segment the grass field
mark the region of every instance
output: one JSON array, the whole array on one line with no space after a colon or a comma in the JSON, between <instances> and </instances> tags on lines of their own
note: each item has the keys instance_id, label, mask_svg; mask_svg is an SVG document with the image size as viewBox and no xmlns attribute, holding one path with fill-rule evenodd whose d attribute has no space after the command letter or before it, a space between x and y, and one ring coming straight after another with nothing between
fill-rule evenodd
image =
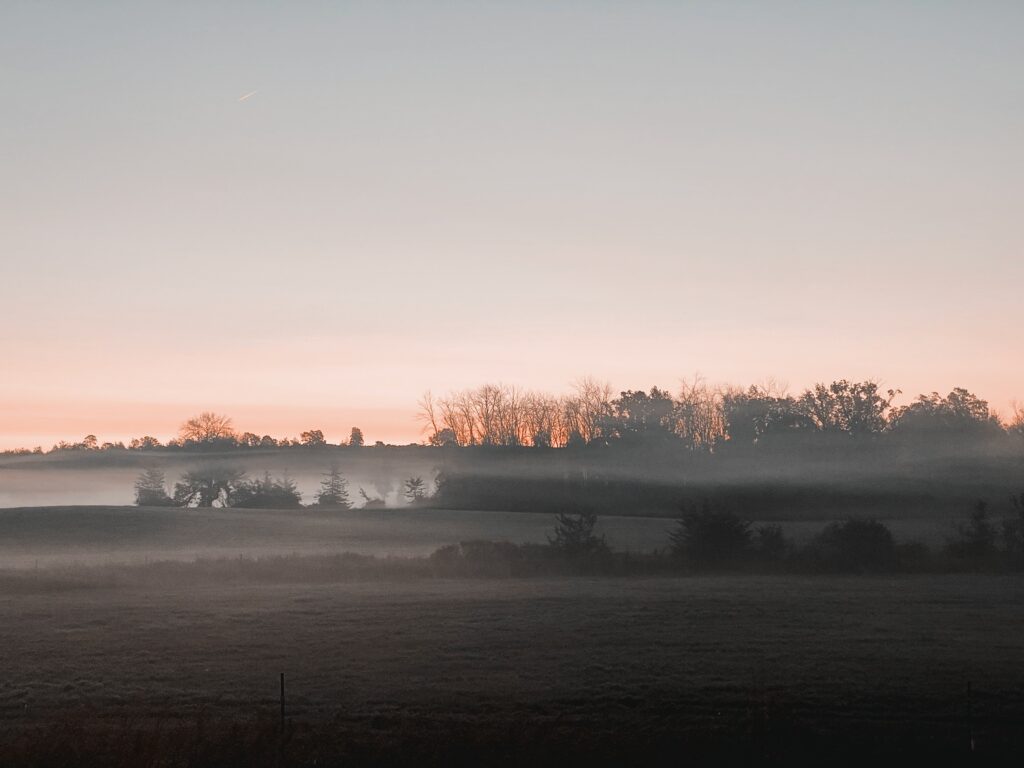
<instances>
[{"instance_id":1,"label":"grass field","mask_svg":"<svg viewBox=\"0 0 1024 768\"><path fill-rule=\"evenodd\" d=\"M217 557L336 553L346 551L383 556L423 556L448 543L481 539L544 543L553 529L552 514L415 509L356 510L340 513L312 509L283 511L226 509L209 510L123 507L30 507L17 509L0 509L0 568L29 568L56 564L138 562L157 559L191 560L198 556ZM640 552L667 548L673 520L664 518L601 516L597 527L613 549ZM952 528L952 520L940 517L927 519L898 519L887 521L898 540L916 540L938 548ZM782 521L786 535L798 543L807 543L829 520Z\"/></svg>"},{"instance_id":2,"label":"grass field","mask_svg":"<svg viewBox=\"0 0 1024 768\"><path fill-rule=\"evenodd\" d=\"M503 764L562 764L584 757L594 764L678 764L688 759L735 764L810 764L920 758L956 763L967 757L973 732L977 759L1007 760L1024 748L1024 580L1013 574L850 576L745 575L636 577L438 578L424 559L353 561L329 556L345 550L416 558L445 543L480 538L543 542L552 522L549 515L419 511L349 512L68 508L0 510L0 640L5 668L0 678L0 765L146 765ZM605 518L601 522L612 546L642 550L664 546L665 519ZM904 520L892 524L898 537L945 530L936 524ZM287 673L287 727L278 731L278 676ZM811 536L825 521L786 524L794 538Z\"/></svg>"},{"instance_id":3,"label":"grass field","mask_svg":"<svg viewBox=\"0 0 1024 768\"><path fill-rule=\"evenodd\" d=\"M1024 581L1008 576L974 575L891 578L703 577L653 579L430 580L323 584L175 585L4 595L0 644L8 661L0 689L0 715L8 763L65 759L70 752L80 761L144 763L153 749L165 760L253 763L275 759L278 673L287 673L287 762L310 764L348 756L414 762L534 760L566 753L670 763L691 755L739 755L765 762L813 759L848 744L869 752L967 756L968 739L967 681L972 683L977 754L1005 757L1022 746L1019 725L1024 719Z\"/></svg>"}]
</instances>

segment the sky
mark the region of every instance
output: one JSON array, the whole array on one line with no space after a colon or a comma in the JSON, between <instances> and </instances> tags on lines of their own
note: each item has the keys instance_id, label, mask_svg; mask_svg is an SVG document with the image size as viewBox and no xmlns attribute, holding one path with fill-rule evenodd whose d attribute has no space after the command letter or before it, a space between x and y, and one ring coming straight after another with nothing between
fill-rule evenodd
<instances>
[{"instance_id":1,"label":"sky","mask_svg":"<svg viewBox=\"0 0 1024 768\"><path fill-rule=\"evenodd\" d=\"M207 409L230 413L240 429L285 436L318 426L333 442L360 425L369 441L418 441L417 397L490 382L561 392L586 374L621 388L677 387L683 377L746 385L772 376L797 392L817 381L874 379L907 395L966 386L1004 413L1024 394L1024 76L1024 4L1016 2L315 2L8 2L0 8L0 449L96 435L103 441L148 434L171 438L184 418Z\"/></svg>"}]
</instances>

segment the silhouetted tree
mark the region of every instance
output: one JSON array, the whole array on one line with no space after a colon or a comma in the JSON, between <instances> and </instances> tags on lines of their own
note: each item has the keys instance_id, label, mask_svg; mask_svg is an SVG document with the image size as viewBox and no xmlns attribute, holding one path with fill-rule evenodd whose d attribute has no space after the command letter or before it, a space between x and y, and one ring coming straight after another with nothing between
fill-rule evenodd
<instances>
[{"instance_id":1,"label":"silhouetted tree","mask_svg":"<svg viewBox=\"0 0 1024 768\"><path fill-rule=\"evenodd\" d=\"M750 523L731 513L713 508L706 500L700 510L693 506L681 505L682 516L677 520L677 528L669 534L673 553L688 563L703 566L722 565L743 555L750 545Z\"/></svg>"},{"instance_id":2,"label":"silhouetted tree","mask_svg":"<svg viewBox=\"0 0 1024 768\"><path fill-rule=\"evenodd\" d=\"M224 465L210 465L186 472L179 482L175 484L173 499L176 505L186 507L192 506L208 508L218 504L231 507L234 494L244 477L244 470Z\"/></svg>"},{"instance_id":3,"label":"silhouetted tree","mask_svg":"<svg viewBox=\"0 0 1024 768\"><path fill-rule=\"evenodd\" d=\"M265 472L263 478L239 482L231 495L231 506L248 508L281 509L292 509L301 507L301 495L294 480L286 475L279 478L272 478L269 472Z\"/></svg>"},{"instance_id":4,"label":"silhouetted tree","mask_svg":"<svg viewBox=\"0 0 1024 768\"><path fill-rule=\"evenodd\" d=\"M249 448L256 448L260 447L261 439L259 435L247 431L236 438L236 442L240 447Z\"/></svg>"},{"instance_id":5,"label":"silhouetted tree","mask_svg":"<svg viewBox=\"0 0 1024 768\"><path fill-rule=\"evenodd\" d=\"M431 446L457 446L458 442L454 431L449 428L445 428L431 435L428 441Z\"/></svg>"},{"instance_id":6,"label":"silhouetted tree","mask_svg":"<svg viewBox=\"0 0 1024 768\"><path fill-rule=\"evenodd\" d=\"M752 386L746 390L728 389L723 393L722 402L726 433L731 447L752 446L770 436L797 432L801 430L815 428L810 420L800 411L795 400L770 384L764 387Z\"/></svg>"},{"instance_id":7,"label":"silhouetted tree","mask_svg":"<svg viewBox=\"0 0 1024 768\"><path fill-rule=\"evenodd\" d=\"M801 411L819 431L848 434L855 437L881 434L886 428L888 411L898 390L888 390L885 394L880 393L877 382L850 382L844 379L827 385L817 384L813 389L805 391L798 402Z\"/></svg>"},{"instance_id":8,"label":"silhouetted tree","mask_svg":"<svg viewBox=\"0 0 1024 768\"><path fill-rule=\"evenodd\" d=\"M850 519L845 521L830 523L815 540L811 550L820 557L821 565L828 569L846 571L856 571L888 568L894 563L895 545L890 529L881 522L873 519Z\"/></svg>"},{"instance_id":9,"label":"silhouetted tree","mask_svg":"<svg viewBox=\"0 0 1024 768\"><path fill-rule=\"evenodd\" d=\"M355 447L364 446L364 438L362 430L357 427L353 427L350 434L349 445Z\"/></svg>"},{"instance_id":10,"label":"silhouetted tree","mask_svg":"<svg viewBox=\"0 0 1024 768\"><path fill-rule=\"evenodd\" d=\"M680 388L675 407L675 433L694 449L710 451L724 439L726 426L722 393L719 389L711 387L701 376L695 376L692 382L684 381Z\"/></svg>"},{"instance_id":11,"label":"silhouetted tree","mask_svg":"<svg viewBox=\"0 0 1024 768\"><path fill-rule=\"evenodd\" d=\"M308 447L321 447L327 444L322 431L317 429L318 430L313 430L302 432L300 436L302 445Z\"/></svg>"},{"instance_id":12,"label":"silhouetted tree","mask_svg":"<svg viewBox=\"0 0 1024 768\"><path fill-rule=\"evenodd\" d=\"M629 390L621 392L619 397L611 402L613 413L608 419L605 431L610 437L629 443L661 441L674 436L673 428L675 419L676 404L669 393L653 387L648 394L641 390L633 391Z\"/></svg>"},{"instance_id":13,"label":"silhouetted tree","mask_svg":"<svg viewBox=\"0 0 1024 768\"><path fill-rule=\"evenodd\" d=\"M317 504L322 507L326 507L349 510L352 506L348 496L347 481L340 471L337 465L332 465L331 469L324 477L320 484L320 490L317 496Z\"/></svg>"},{"instance_id":14,"label":"silhouetted tree","mask_svg":"<svg viewBox=\"0 0 1024 768\"><path fill-rule=\"evenodd\" d=\"M955 388L945 398L934 392L929 395L920 395L914 403L894 410L891 419L892 428L895 433L934 440L944 438L952 444L958 439L992 436L1002 432L1002 426L989 409L988 403L963 388Z\"/></svg>"},{"instance_id":15,"label":"silhouetted tree","mask_svg":"<svg viewBox=\"0 0 1024 768\"><path fill-rule=\"evenodd\" d=\"M548 537L549 544L552 548L571 555L575 555L604 552L608 549L604 536L597 537L593 532L597 522L597 515L589 510L576 514L562 512L557 515L553 535Z\"/></svg>"},{"instance_id":16,"label":"silhouetted tree","mask_svg":"<svg viewBox=\"0 0 1024 768\"><path fill-rule=\"evenodd\" d=\"M144 470L135 481L135 503L139 506L170 506L175 502L167 495L165 473L158 468L152 467Z\"/></svg>"},{"instance_id":17,"label":"silhouetted tree","mask_svg":"<svg viewBox=\"0 0 1024 768\"><path fill-rule=\"evenodd\" d=\"M163 447L160 441L156 438L148 435L140 438L134 438L130 441L128 446L130 450L153 450Z\"/></svg>"},{"instance_id":18,"label":"silhouetted tree","mask_svg":"<svg viewBox=\"0 0 1024 768\"><path fill-rule=\"evenodd\" d=\"M405 490L404 495L409 504L414 505L421 503L426 499L426 485L421 477L413 477L405 480Z\"/></svg>"},{"instance_id":19,"label":"silhouetted tree","mask_svg":"<svg viewBox=\"0 0 1024 768\"><path fill-rule=\"evenodd\" d=\"M203 412L183 423L179 429L179 439L185 446L189 444L208 447L228 447L235 444L235 433L232 426L232 418L211 412Z\"/></svg>"}]
</instances>

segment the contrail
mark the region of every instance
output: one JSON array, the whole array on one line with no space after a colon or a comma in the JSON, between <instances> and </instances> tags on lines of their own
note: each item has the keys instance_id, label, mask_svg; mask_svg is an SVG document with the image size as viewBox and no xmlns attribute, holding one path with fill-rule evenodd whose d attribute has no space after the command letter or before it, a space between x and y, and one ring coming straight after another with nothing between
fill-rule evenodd
<instances>
[{"instance_id":1,"label":"contrail","mask_svg":"<svg viewBox=\"0 0 1024 768\"><path fill-rule=\"evenodd\" d=\"M253 96L259 91L254 90L247 93L238 98L238 101L241 102L247 100Z\"/></svg>"}]
</instances>

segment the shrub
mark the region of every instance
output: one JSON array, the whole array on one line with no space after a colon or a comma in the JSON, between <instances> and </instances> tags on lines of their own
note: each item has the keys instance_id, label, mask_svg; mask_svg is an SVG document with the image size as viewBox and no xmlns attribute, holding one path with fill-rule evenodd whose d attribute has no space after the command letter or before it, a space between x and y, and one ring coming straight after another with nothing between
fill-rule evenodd
<instances>
[{"instance_id":1,"label":"shrub","mask_svg":"<svg viewBox=\"0 0 1024 768\"><path fill-rule=\"evenodd\" d=\"M586 511L578 514L574 514L562 512L556 516L556 523L553 536L548 537L549 544L553 549L569 555L577 555L608 552L608 547L603 536L599 537L593 533L597 520L597 515L592 512Z\"/></svg>"},{"instance_id":2,"label":"shrub","mask_svg":"<svg viewBox=\"0 0 1024 768\"><path fill-rule=\"evenodd\" d=\"M699 512L695 507L687 508L682 506L683 513L677 522L677 528L670 533L671 545L674 554L689 563L705 566L720 565L739 558L750 548L750 523L731 513L714 509L706 502Z\"/></svg>"},{"instance_id":3,"label":"shrub","mask_svg":"<svg viewBox=\"0 0 1024 768\"><path fill-rule=\"evenodd\" d=\"M240 483L232 497L232 506L248 508L287 509L301 508L301 495L294 481L287 476L278 479L272 478L268 471L263 478Z\"/></svg>"},{"instance_id":4,"label":"shrub","mask_svg":"<svg viewBox=\"0 0 1024 768\"><path fill-rule=\"evenodd\" d=\"M886 525L876 519L849 519L844 521L831 523L818 535L811 547L811 556L826 568L844 571L858 571L889 568L895 563L895 543L891 532Z\"/></svg>"}]
</instances>

